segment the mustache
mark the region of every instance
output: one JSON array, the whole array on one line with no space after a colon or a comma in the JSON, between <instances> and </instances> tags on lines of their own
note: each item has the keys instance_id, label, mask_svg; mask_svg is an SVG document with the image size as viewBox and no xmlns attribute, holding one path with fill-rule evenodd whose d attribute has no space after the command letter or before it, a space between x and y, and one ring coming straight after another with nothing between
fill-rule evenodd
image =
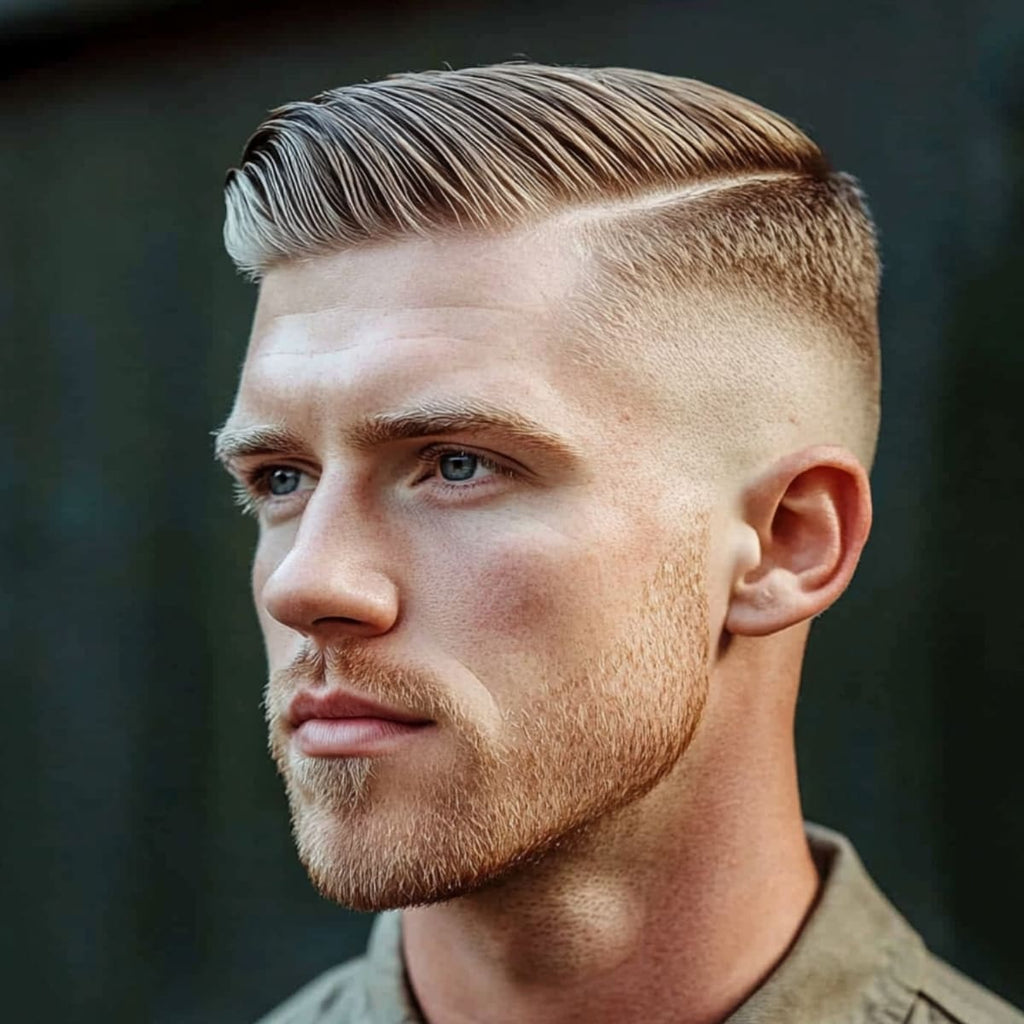
<instances>
[{"instance_id":1,"label":"mustache","mask_svg":"<svg viewBox=\"0 0 1024 1024\"><path fill-rule=\"evenodd\" d=\"M282 720L287 714L289 703L298 691L304 689L314 690L338 687L418 716L441 722L461 719L460 709L449 689L431 673L403 665L377 651L370 651L365 646L349 645L321 646L307 639L288 665L271 673L264 692L264 713L269 723Z\"/></svg>"}]
</instances>

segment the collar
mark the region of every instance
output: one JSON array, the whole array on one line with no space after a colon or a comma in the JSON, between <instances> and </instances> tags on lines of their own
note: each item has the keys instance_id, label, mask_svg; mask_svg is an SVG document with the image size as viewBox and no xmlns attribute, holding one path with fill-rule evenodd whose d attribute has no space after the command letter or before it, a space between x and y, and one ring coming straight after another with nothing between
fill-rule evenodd
<instances>
[{"instance_id":1,"label":"collar","mask_svg":"<svg viewBox=\"0 0 1024 1024\"><path fill-rule=\"evenodd\" d=\"M864 1022L888 1024L905 1021L917 996L927 963L924 943L872 882L849 840L838 833L808 823L806 833L822 882L817 901L793 945L762 985L728 1018L726 1024L765 1024L769 1022Z\"/></svg>"}]
</instances>

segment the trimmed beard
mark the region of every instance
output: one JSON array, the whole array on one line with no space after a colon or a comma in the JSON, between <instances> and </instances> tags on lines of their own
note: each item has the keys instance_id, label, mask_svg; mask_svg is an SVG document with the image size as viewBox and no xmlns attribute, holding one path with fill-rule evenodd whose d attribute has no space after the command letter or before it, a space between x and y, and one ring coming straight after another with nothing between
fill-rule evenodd
<instances>
[{"instance_id":1,"label":"trimmed beard","mask_svg":"<svg viewBox=\"0 0 1024 1024\"><path fill-rule=\"evenodd\" d=\"M692 563L664 562L646 587L640 609L616 642L590 656L570 676L522 688L529 701L504 713L497 734L483 728L439 681L388 662L355 642L322 650L307 645L290 667L271 676L265 699L272 755L286 784L298 854L314 885L325 898L357 910L374 911L439 902L473 892L574 842L652 790L683 758L701 718L708 690L709 618L703 558L707 550L708 518L704 516L691 536ZM382 801L374 791L379 769L374 758L313 758L300 755L290 743L283 719L295 689L320 685L333 678L343 679L369 698L410 709L444 729L450 760L443 771L413 779L409 791Z\"/></svg>"}]
</instances>

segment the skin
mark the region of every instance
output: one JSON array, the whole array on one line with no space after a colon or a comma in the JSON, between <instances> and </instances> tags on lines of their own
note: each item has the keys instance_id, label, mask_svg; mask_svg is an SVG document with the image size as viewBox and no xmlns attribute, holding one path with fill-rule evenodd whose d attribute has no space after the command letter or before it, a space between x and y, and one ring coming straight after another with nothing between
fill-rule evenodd
<instances>
[{"instance_id":1,"label":"skin","mask_svg":"<svg viewBox=\"0 0 1024 1024\"><path fill-rule=\"evenodd\" d=\"M279 266L263 282L239 393L224 433L260 424L285 424L302 446L232 461L235 474L279 465L302 470L298 492L263 507L252 583L272 676L266 699L275 754L288 786L300 852L318 886L329 896L366 909L417 903L403 912L403 941L410 983L430 1024L478 1022L720 1021L761 982L791 944L814 900L819 881L804 838L793 750L793 713L809 621L845 590L869 531L871 511L867 473L831 425L770 413L755 387L734 388L739 366L756 381L758 367L730 346L729 317L702 316L699 299L681 330L684 366L708 366L700 376L663 367L659 394L634 354L583 360L568 310L586 268L555 232L541 228L513 235L398 241ZM281 715L296 687L337 683L436 720L433 730L376 758L314 766L297 754ZM359 418L439 396L508 403L572 444L572 462L542 456L501 434L461 431L356 450L344 437ZM438 440L525 466L526 479L482 474L473 495L443 489L437 469L412 473L415 452ZM762 429L746 456L722 440L732 421L784 423L768 445ZM608 754L613 741L653 732L648 761L619 765ZM694 355L720 321L722 360ZM412 875L438 860L447 872L447 890ZM793 359L789 381L814 389L803 360ZM621 770L628 792L595 784ZM475 874L465 866L486 839ZM600 702L600 716L575 712Z\"/></svg>"}]
</instances>

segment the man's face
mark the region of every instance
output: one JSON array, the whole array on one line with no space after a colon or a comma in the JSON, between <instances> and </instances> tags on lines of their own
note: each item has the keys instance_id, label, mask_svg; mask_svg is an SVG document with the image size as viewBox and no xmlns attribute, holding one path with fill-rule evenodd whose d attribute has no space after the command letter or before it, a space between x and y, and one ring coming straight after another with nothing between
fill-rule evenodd
<instances>
[{"instance_id":1,"label":"man's face","mask_svg":"<svg viewBox=\"0 0 1024 1024\"><path fill-rule=\"evenodd\" d=\"M536 237L392 242L279 268L264 279L236 404L225 432L234 471L255 483L260 529L252 583L271 670L266 698L272 752L286 783L300 855L316 885L331 899L365 910L436 901L472 890L596 827L652 788L681 759L700 716L707 687L709 628L705 563L710 535L708 493L664 454L679 442L649 414L625 364L616 372L574 356L566 308L580 267L554 240ZM385 724L351 698L371 701L404 720ZM360 713L340 726L330 716Z\"/></svg>"}]
</instances>

